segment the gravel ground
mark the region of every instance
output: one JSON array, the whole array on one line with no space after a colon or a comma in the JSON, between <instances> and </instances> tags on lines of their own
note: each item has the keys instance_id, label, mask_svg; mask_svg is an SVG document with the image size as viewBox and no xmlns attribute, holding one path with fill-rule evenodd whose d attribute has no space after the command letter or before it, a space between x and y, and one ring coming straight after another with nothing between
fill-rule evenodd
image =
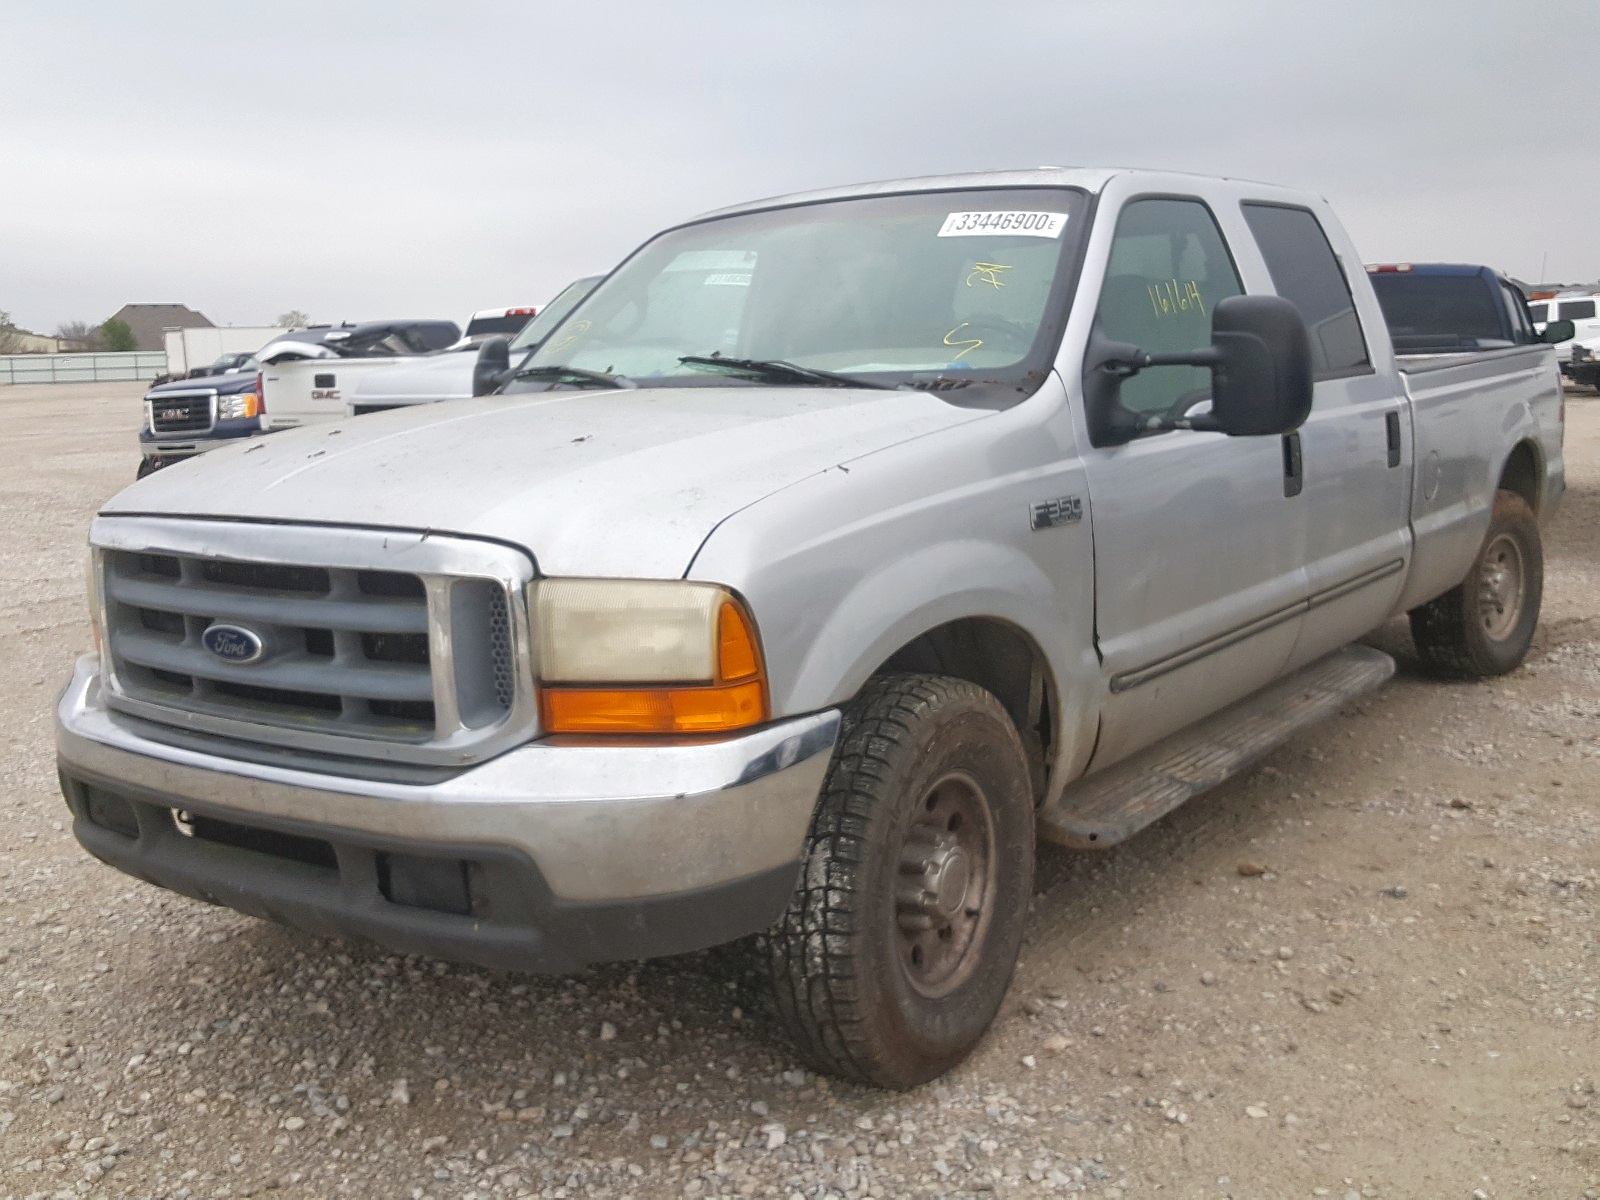
<instances>
[{"instance_id":1,"label":"gravel ground","mask_svg":"<svg viewBox=\"0 0 1600 1200\"><path fill-rule=\"evenodd\" d=\"M1030 940L1003 1016L972 1060L946 1079L907 1095L865 1092L796 1069L735 952L601 968L567 979L508 977L306 936L156 890L93 862L70 837L52 766L51 703L87 639L81 544L95 505L133 477L137 385L0 388L8 463L0 488L8 536L0 550L0 689L6 750L0 773L9 820L0 829L0 1188L6 1197L247 1197L777 1196L1580 1197L1600 1197L1600 603L1600 400L1573 394L1568 407L1569 499L1548 536L1545 623L1526 668L1492 684L1442 685L1419 674L1402 625L1375 639L1402 661L1397 681L1125 845L1089 856L1044 849Z\"/></svg>"}]
</instances>

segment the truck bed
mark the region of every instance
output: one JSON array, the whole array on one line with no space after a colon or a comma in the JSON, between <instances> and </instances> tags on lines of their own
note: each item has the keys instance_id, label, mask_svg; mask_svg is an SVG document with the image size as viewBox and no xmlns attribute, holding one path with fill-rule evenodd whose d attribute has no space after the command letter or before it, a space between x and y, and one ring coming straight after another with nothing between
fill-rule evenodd
<instances>
[{"instance_id":1,"label":"truck bed","mask_svg":"<svg viewBox=\"0 0 1600 1200\"><path fill-rule=\"evenodd\" d=\"M1557 507L1565 483L1561 454L1561 400L1553 348L1536 344L1479 352L1399 356L1395 360L1411 404L1414 474L1412 484L1412 525L1416 541L1414 562L1404 601L1405 608L1431 599L1459 581L1483 540L1504 462L1484 458L1482 446L1500 444L1515 429L1541 447L1546 462L1531 464L1545 484L1535 508L1541 519L1547 519Z\"/></svg>"},{"instance_id":2,"label":"truck bed","mask_svg":"<svg viewBox=\"0 0 1600 1200\"><path fill-rule=\"evenodd\" d=\"M1517 359L1527 358L1526 367L1537 367L1542 358L1548 357L1553 371L1554 361L1550 345L1532 344L1485 350L1457 351L1438 353L1397 354L1395 359L1398 370L1408 376L1427 374L1469 365L1476 368L1468 377L1496 377L1512 367Z\"/></svg>"}]
</instances>

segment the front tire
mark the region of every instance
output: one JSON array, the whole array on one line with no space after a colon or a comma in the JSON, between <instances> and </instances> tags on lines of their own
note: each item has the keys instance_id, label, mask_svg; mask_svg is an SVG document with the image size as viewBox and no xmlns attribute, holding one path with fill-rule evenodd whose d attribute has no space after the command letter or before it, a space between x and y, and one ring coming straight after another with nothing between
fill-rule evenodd
<instances>
[{"instance_id":1,"label":"front tire","mask_svg":"<svg viewBox=\"0 0 1600 1200\"><path fill-rule=\"evenodd\" d=\"M1543 563L1541 538L1536 517L1526 501L1515 493L1502 489L1497 492L1489 531L1464 581L1454 589L1409 613L1414 644L1425 663L1440 672L1460 677L1486 677L1508 673L1523 663L1537 626L1542 600Z\"/></svg>"},{"instance_id":2,"label":"front tire","mask_svg":"<svg viewBox=\"0 0 1600 1200\"><path fill-rule=\"evenodd\" d=\"M994 696L971 682L937 675L893 675L872 680L846 712L845 727L807 842L801 879L785 915L765 940L778 1013L804 1059L817 1069L857 1082L903 1090L936 1077L965 1059L990 1025L1005 995L1019 951L1033 883L1034 816L1027 754L1012 721Z\"/></svg>"}]
</instances>

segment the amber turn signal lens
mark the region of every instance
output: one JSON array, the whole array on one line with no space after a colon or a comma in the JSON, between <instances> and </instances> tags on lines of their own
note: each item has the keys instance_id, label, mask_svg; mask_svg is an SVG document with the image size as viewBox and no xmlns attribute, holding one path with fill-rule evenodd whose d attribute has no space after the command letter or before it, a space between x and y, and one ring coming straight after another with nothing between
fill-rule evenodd
<instances>
[{"instance_id":1,"label":"amber turn signal lens","mask_svg":"<svg viewBox=\"0 0 1600 1200\"><path fill-rule=\"evenodd\" d=\"M700 734L725 732L758 724L767 719L766 691L760 678L742 683L704 687L629 689L547 688L540 693L543 722L548 733L668 734Z\"/></svg>"},{"instance_id":2,"label":"amber turn signal lens","mask_svg":"<svg viewBox=\"0 0 1600 1200\"><path fill-rule=\"evenodd\" d=\"M754 633L742 609L731 601L722 603L718 616L718 675L721 682L728 683L753 678L761 674L761 663Z\"/></svg>"}]
</instances>

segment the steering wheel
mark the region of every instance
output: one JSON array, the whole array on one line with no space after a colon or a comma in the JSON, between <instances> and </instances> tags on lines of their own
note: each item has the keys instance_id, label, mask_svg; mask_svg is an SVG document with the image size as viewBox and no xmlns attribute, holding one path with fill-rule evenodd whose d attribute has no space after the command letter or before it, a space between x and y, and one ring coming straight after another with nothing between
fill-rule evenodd
<instances>
[{"instance_id":1,"label":"steering wheel","mask_svg":"<svg viewBox=\"0 0 1600 1200\"><path fill-rule=\"evenodd\" d=\"M1190 411L1202 403L1212 400L1212 389L1208 386L1200 389L1192 389L1180 395L1175 402L1161 413L1163 420L1174 421L1190 415Z\"/></svg>"}]
</instances>

